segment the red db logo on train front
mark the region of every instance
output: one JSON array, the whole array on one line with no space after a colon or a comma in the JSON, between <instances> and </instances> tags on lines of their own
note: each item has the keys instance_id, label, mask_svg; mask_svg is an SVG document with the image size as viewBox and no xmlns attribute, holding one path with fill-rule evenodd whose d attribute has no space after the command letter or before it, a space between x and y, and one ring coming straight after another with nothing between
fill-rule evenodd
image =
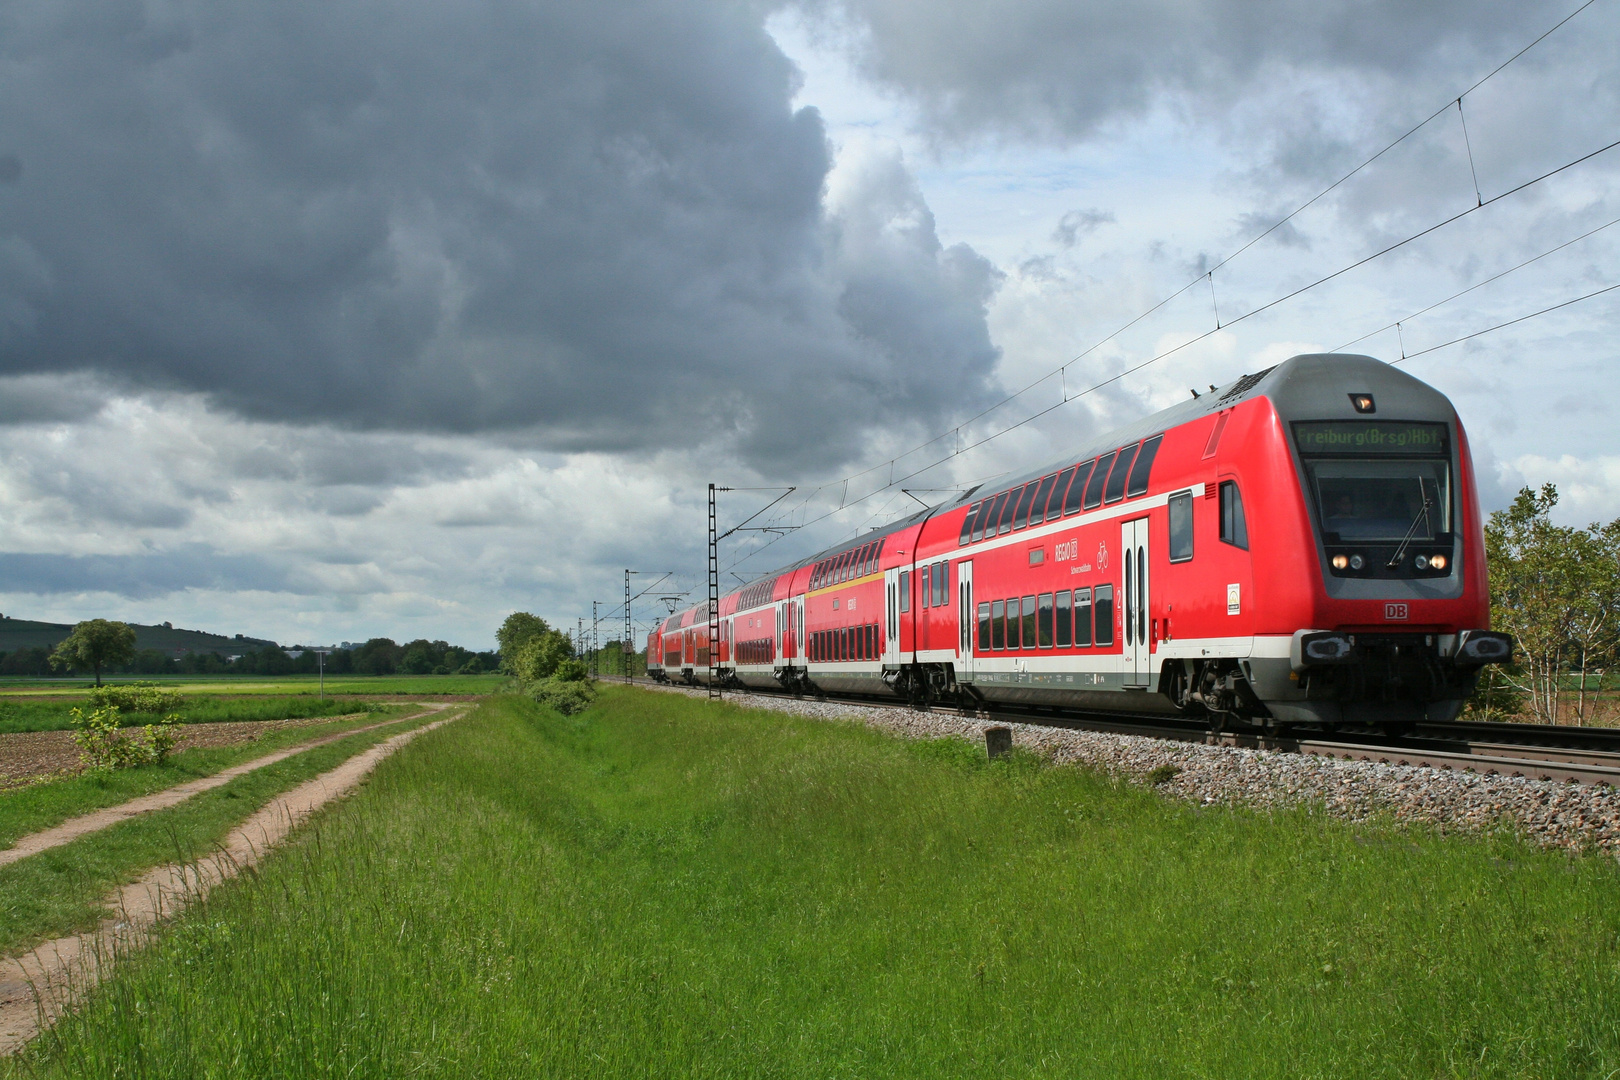
<instances>
[{"instance_id":1,"label":"red db logo on train front","mask_svg":"<svg viewBox=\"0 0 1620 1080\"><path fill-rule=\"evenodd\" d=\"M1386 620L1408 620L1408 605L1404 603L1386 603L1385 608L1385 616Z\"/></svg>"}]
</instances>

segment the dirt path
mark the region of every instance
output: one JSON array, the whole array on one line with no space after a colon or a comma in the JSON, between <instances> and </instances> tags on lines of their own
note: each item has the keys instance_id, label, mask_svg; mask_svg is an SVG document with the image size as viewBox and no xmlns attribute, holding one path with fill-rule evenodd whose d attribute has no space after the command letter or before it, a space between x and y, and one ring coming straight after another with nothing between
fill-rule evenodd
<instances>
[{"instance_id":1,"label":"dirt path","mask_svg":"<svg viewBox=\"0 0 1620 1080\"><path fill-rule=\"evenodd\" d=\"M51 828L19 838L13 846L0 852L0 867L67 843L81 836L107 828L135 816L171 807L199 793L219 787L238 777L279 762L306 750L324 745L355 734L418 718L431 712L442 711L448 705L424 703L424 710L411 715L364 726L295 745L199 779L73 818Z\"/></svg>"},{"instance_id":2,"label":"dirt path","mask_svg":"<svg viewBox=\"0 0 1620 1080\"><path fill-rule=\"evenodd\" d=\"M20 957L0 960L0 1055L12 1054L107 977L116 958L144 945L161 919L179 914L188 904L205 898L212 887L256 864L264 854L319 808L355 789L378 763L417 736L445 725L463 712L395 736L351 758L330 771L272 800L226 837L215 854L196 863L163 865L109 896L106 906L110 913L96 930L48 942Z\"/></svg>"}]
</instances>

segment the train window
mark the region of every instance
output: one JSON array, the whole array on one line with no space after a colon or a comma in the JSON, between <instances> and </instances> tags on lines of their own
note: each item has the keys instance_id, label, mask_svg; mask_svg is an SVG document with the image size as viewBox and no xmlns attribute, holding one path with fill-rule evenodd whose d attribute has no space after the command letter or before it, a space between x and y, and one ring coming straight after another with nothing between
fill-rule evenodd
<instances>
[{"instance_id":1,"label":"train window","mask_svg":"<svg viewBox=\"0 0 1620 1080\"><path fill-rule=\"evenodd\" d=\"M1220 503L1220 540L1245 550L1249 547L1242 500L1237 484L1232 481L1223 481L1219 487Z\"/></svg>"},{"instance_id":2,"label":"train window","mask_svg":"<svg viewBox=\"0 0 1620 1080\"><path fill-rule=\"evenodd\" d=\"M1021 626L1020 601L1015 597L1006 601L1006 631L1007 649L1012 650L1019 649L1021 644L1020 638Z\"/></svg>"},{"instance_id":3,"label":"train window","mask_svg":"<svg viewBox=\"0 0 1620 1080\"><path fill-rule=\"evenodd\" d=\"M1084 491L1091 471L1092 462L1085 462L1076 467L1075 475L1064 499L1062 511L1065 516L1077 513L1081 508Z\"/></svg>"},{"instance_id":4,"label":"train window","mask_svg":"<svg viewBox=\"0 0 1620 1080\"><path fill-rule=\"evenodd\" d=\"M899 611L904 612L910 611L910 571L902 571L899 576Z\"/></svg>"},{"instance_id":5,"label":"train window","mask_svg":"<svg viewBox=\"0 0 1620 1080\"><path fill-rule=\"evenodd\" d=\"M878 645L878 624L869 622L866 626L868 660L873 660L877 659L880 651Z\"/></svg>"},{"instance_id":6,"label":"train window","mask_svg":"<svg viewBox=\"0 0 1620 1080\"><path fill-rule=\"evenodd\" d=\"M950 595L949 580L949 561L942 561L934 564L933 579L933 606L944 606L948 604Z\"/></svg>"},{"instance_id":7,"label":"train window","mask_svg":"<svg viewBox=\"0 0 1620 1080\"><path fill-rule=\"evenodd\" d=\"M1078 648L1092 645L1092 592L1090 588L1081 588L1074 590L1075 613L1074 618L1074 643Z\"/></svg>"},{"instance_id":8,"label":"train window","mask_svg":"<svg viewBox=\"0 0 1620 1080\"><path fill-rule=\"evenodd\" d=\"M1185 562L1193 557L1193 498L1190 492L1170 496L1168 503L1169 541L1169 562Z\"/></svg>"},{"instance_id":9,"label":"train window","mask_svg":"<svg viewBox=\"0 0 1620 1080\"><path fill-rule=\"evenodd\" d=\"M1028 524L1030 507L1039 485L1033 482L1025 486L1019 497L1014 516L1013 529L1022 529Z\"/></svg>"},{"instance_id":10,"label":"train window","mask_svg":"<svg viewBox=\"0 0 1620 1080\"><path fill-rule=\"evenodd\" d=\"M918 572L918 583L919 605L922 610L930 607L932 602L931 577L932 564L924 564Z\"/></svg>"},{"instance_id":11,"label":"train window","mask_svg":"<svg viewBox=\"0 0 1620 1080\"><path fill-rule=\"evenodd\" d=\"M853 568L855 552L851 551L846 553L840 557L840 567L838 579L840 583L847 581L851 576L850 570Z\"/></svg>"},{"instance_id":12,"label":"train window","mask_svg":"<svg viewBox=\"0 0 1620 1080\"><path fill-rule=\"evenodd\" d=\"M1013 526L1014 514L1017 503L1021 497L1022 488L1009 491L1006 503L1000 516L997 534L1001 535L1011 531Z\"/></svg>"},{"instance_id":13,"label":"train window","mask_svg":"<svg viewBox=\"0 0 1620 1080\"><path fill-rule=\"evenodd\" d=\"M1163 439L1163 435L1157 435L1145 441L1134 463L1130 469L1126 493L1127 497L1135 497L1147 493L1151 470L1158 449Z\"/></svg>"},{"instance_id":14,"label":"train window","mask_svg":"<svg viewBox=\"0 0 1620 1080\"><path fill-rule=\"evenodd\" d=\"M1054 474L1042 479L1030 511L1029 524L1033 526L1045 522L1046 507L1058 475Z\"/></svg>"},{"instance_id":15,"label":"train window","mask_svg":"<svg viewBox=\"0 0 1620 1080\"><path fill-rule=\"evenodd\" d=\"M973 504L964 516L959 538L959 546L963 546L969 543L975 520L978 514L979 504Z\"/></svg>"},{"instance_id":16,"label":"train window","mask_svg":"<svg viewBox=\"0 0 1620 1080\"><path fill-rule=\"evenodd\" d=\"M881 541L872 541L868 546L867 562L865 568L865 574L870 574L876 572L878 568L879 558L881 547Z\"/></svg>"},{"instance_id":17,"label":"train window","mask_svg":"<svg viewBox=\"0 0 1620 1080\"><path fill-rule=\"evenodd\" d=\"M978 505L978 512L975 517L969 539L969 543L976 543L984 537L985 525L989 518L995 499L991 497L984 500Z\"/></svg>"},{"instance_id":18,"label":"train window","mask_svg":"<svg viewBox=\"0 0 1620 1080\"><path fill-rule=\"evenodd\" d=\"M1117 455L1117 452L1099 458L1085 488L1083 508L1087 510L1094 509L1102 504L1103 490L1109 471Z\"/></svg>"},{"instance_id":19,"label":"train window","mask_svg":"<svg viewBox=\"0 0 1620 1080\"><path fill-rule=\"evenodd\" d=\"M1005 601L996 601L991 604L991 629L993 637L992 650L1002 650L1006 648L1005 616Z\"/></svg>"},{"instance_id":20,"label":"train window","mask_svg":"<svg viewBox=\"0 0 1620 1080\"><path fill-rule=\"evenodd\" d=\"M1049 521L1058 519L1062 514L1066 493L1077 470L1078 466L1072 466L1059 474L1045 509L1045 519Z\"/></svg>"},{"instance_id":21,"label":"train window","mask_svg":"<svg viewBox=\"0 0 1620 1080\"><path fill-rule=\"evenodd\" d=\"M1036 647L1037 640L1036 625L1036 597L1032 595L1023 597L1022 604L1022 628L1021 635L1023 648L1032 649Z\"/></svg>"},{"instance_id":22,"label":"train window","mask_svg":"<svg viewBox=\"0 0 1620 1080\"><path fill-rule=\"evenodd\" d=\"M993 537L997 534L998 524L1008 496L1008 492L1004 492L985 501L987 509L981 513L981 520L976 526L976 532L982 530L979 538L988 539Z\"/></svg>"},{"instance_id":23,"label":"train window","mask_svg":"<svg viewBox=\"0 0 1620 1080\"><path fill-rule=\"evenodd\" d=\"M977 607L978 643L978 650L982 652L990 651L992 647L992 623L991 604L982 601Z\"/></svg>"},{"instance_id":24,"label":"train window","mask_svg":"<svg viewBox=\"0 0 1620 1080\"><path fill-rule=\"evenodd\" d=\"M1112 584L1097 586L1095 590L1095 643L1099 646L1113 645L1114 639L1114 589Z\"/></svg>"},{"instance_id":25,"label":"train window","mask_svg":"<svg viewBox=\"0 0 1620 1080\"><path fill-rule=\"evenodd\" d=\"M1072 620L1072 595L1067 589L1056 593L1055 636L1055 645L1059 648L1070 647L1073 629Z\"/></svg>"},{"instance_id":26,"label":"train window","mask_svg":"<svg viewBox=\"0 0 1620 1080\"><path fill-rule=\"evenodd\" d=\"M1127 476L1138 449L1135 445L1120 450L1119 455L1109 475L1104 495L1104 503L1117 502L1124 498Z\"/></svg>"},{"instance_id":27,"label":"train window","mask_svg":"<svg viewBox=\"0 0 1620 1080\"><path fill-rule=\"evenodd\" d=\"M1054 641L1054 601L1053 594L1040 594L1038 601L1038 621L1037 626L1039 648L1052 648Z\"/></svg>"}]
</instances>

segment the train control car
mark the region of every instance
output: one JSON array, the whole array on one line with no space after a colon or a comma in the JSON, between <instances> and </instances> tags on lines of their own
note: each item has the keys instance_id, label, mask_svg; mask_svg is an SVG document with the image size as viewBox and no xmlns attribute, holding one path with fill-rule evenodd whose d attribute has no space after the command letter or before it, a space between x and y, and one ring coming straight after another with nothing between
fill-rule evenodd
<instances>
[{"instance_id":1,"label":"train control car","mask_svg":"<svg viewBox=\"0 0 1620 1080\"><path fill-rule=\"evenodd\" d=\"M722 598L714 665L710 665L706 605L672 617L664 629L664 668L670 676L816 692L873 693L975 706L1009 703L1062 708L1206 716L1215 727L1369 724L1393 728L1455 717L1484 664L1509 660L1513 642L1490 629L1481 513L1466 436L1451 404L1437 390L1369 356L1304 354L1078 446L1042 468L1002 480L785 568Z\"/></svg>"}]
</instances>

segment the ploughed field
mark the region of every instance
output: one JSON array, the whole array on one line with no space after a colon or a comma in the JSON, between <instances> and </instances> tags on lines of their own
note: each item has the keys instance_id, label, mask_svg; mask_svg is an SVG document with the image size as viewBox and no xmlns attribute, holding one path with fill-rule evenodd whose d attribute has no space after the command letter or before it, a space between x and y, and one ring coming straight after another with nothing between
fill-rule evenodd
<instances>
[{"instance_id":1,"label":"ploughed field","mask_svg":"<svg viewBox=\"0 0 1620 1080\"><path fill-rule=\"evenodd\" d=\"M1607 1076L1620 1066L1620 876L1613 857L1534 850L1508 837L1444 838L1408 827L1346 824L1307 810L1200 809L1108 776L1017 754L990 764L966 741L894 739L863 727L607 685L594 708L568 719L519 697L500 697L404 748L357 794L261 864L258 874L215 891L7 1069L24 1076L1243 1076Z\"/></svg>"}]
</instances>

